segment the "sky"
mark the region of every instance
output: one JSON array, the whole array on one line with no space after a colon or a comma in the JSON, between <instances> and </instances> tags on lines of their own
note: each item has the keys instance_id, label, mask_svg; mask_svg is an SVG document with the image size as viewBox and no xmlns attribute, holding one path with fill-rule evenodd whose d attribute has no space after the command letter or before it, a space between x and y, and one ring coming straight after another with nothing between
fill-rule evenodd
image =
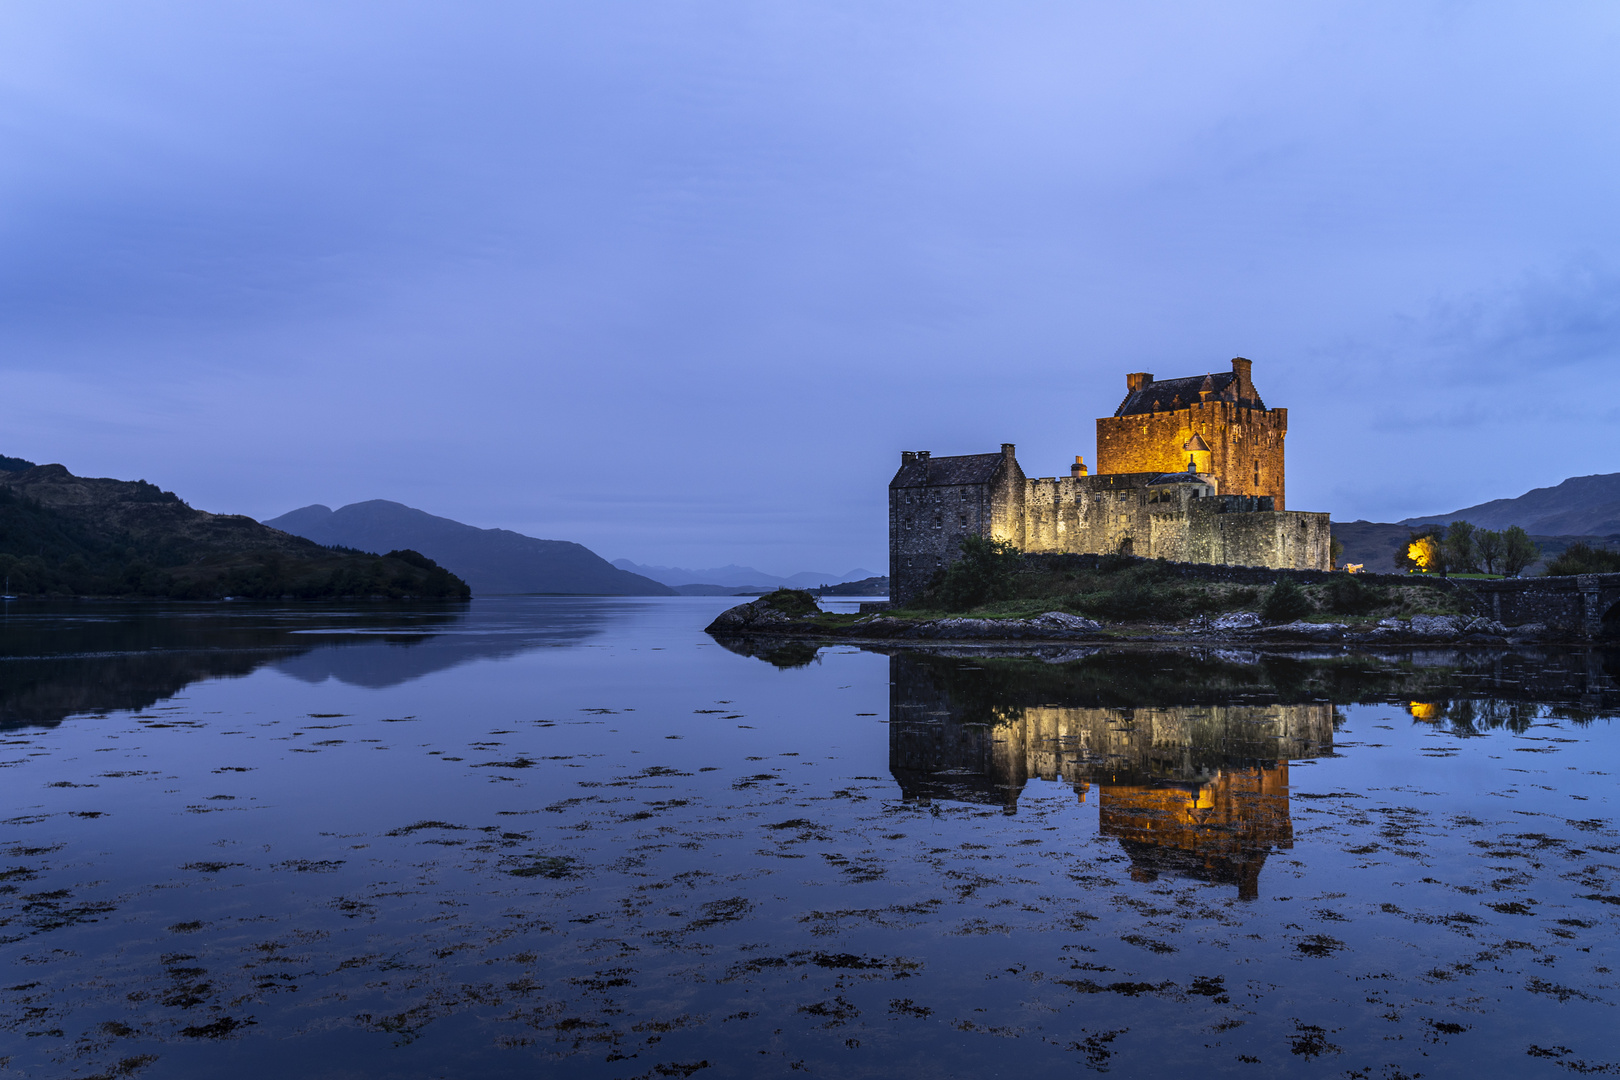
<instances>
[{"instance_id":1,"label":"sky","mask_svg":"<svg viewBox=\"0 0 1620 1080\"><path fill-rule=\"evenodd\" d=\"M684 567L743 563L774 573L886 566L886 486L903 448L975 454L1012 441L1027 474L1060 475L1077 453L1094 462L1096 420L1119 405L1127 372L1201 375L1246 355L1266 404L1289 408L1288 507L1379 521L1446 511L1620 466L1620 137L1620 5L1604 2L1107 3L937 0L462 2L8 0L0 25L0 452L93 475L150 479L204 509L268 518L306 504L392 499L469 523L582 542L605 557Z\"/></svg>"}]
</instances>

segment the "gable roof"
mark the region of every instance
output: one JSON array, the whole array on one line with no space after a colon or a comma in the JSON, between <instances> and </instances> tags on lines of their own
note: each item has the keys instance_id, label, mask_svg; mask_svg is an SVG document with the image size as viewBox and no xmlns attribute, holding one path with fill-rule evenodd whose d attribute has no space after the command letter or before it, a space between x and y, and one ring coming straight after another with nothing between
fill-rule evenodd
<instances>
[{"instance_id":1,"label":"gable roof","mask_svg":"<svg viewBox=\"0 0 1620 1080\"><path fill-rule=\"evenodd\" d=\"M989 483L994 477L1005 456L1000 452L983 454L948 457L935 457L903 463L890 484L890 488L904 488L938 486L954 486Z\"/></svg>"},{"instance_id":2,"label":"gable roof","mask_svg":"<svg viewBox=\"0 0 1620 1080\"><path fill-rule=\"evenodd\" d=\"M1240 401L1236 373L1228 371L1206 375L1153 381L1143 388L1129 393L1114 414L1115 417L1139 414L1171 411L1188 408L1202 401L1201 391L1209 389L1211 400ZM1264 409L1257 393L1253 401L1253 406Z\"/></svg>"}]
</instances>

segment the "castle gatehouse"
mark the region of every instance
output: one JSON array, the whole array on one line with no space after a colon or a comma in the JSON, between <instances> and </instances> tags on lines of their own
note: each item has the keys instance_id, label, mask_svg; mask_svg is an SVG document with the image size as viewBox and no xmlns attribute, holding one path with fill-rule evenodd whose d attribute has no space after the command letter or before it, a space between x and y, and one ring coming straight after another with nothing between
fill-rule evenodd
<instances>
[{"instance_id":1,"label":"castle gatehouse","mask_svg":"<svg viewBox=\"0 0 1620 1080\"><path fill-rule=\"evenodd\" d=\"M1286 510L1284 455L1287 409L1267 408L1252 384L1250 360L1235 358L1230 372L1161 380L1145 372L1127 375L1127 395L1113 416L1097 419L1097 474L1091 474L1080 456L1062 477L1027 478L1008 442L996 453L934 458L929 451L905 451L890 487L890 593L896 603L908 603L959 555L961 539L971 535L1010 542L1025 552L1097 554L1119 552L1174 561L1298 569L1332 569L1329 514Z\"/></svg>"}]
</instances>

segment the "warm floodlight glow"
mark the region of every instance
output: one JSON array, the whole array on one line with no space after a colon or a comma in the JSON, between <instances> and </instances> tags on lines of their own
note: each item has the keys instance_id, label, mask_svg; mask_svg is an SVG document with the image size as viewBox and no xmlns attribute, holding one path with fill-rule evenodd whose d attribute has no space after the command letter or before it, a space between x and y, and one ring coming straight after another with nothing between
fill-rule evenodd
<instances>
[{"instance_id":1,"label":"warm floodlight glow","mask_svg":"<svg viewBox=\"0 0 1620 1080\"><path fill-rule=\"evenodd\" d=\"M1434 540L1430 537L1425 536L1417 539L1409 544L1407 555L1418 572L1428 572L1439 564L1439 550Z\"/></svg>"},{"instance_id":2,"label":"warm floodlight glow","mask_svg":"<svg viewBox=\"0 0 1620 1080\"><path fill-rule=\"evenodd\" d=\"M1426 721L1435 721L1441 718L1441 706L1435 703L1413 701L1409 703L1408 710L1415 719Z\"/></svg>"}]
</instances>

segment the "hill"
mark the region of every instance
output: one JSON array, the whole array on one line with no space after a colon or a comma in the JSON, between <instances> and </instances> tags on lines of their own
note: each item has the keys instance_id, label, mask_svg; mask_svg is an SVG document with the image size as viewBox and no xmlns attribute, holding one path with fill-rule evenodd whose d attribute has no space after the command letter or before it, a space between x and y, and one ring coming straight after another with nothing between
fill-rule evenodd
<instances>
[{"instance_id":1,"label":"hill","mask_svg":"<svg viewBox=\"0 0 1620 1080\"><path fill-rule=\"evenodd\" d=\"M654 580L619 569L577 542L539 539L508 530L479 528L383 499L347 505L335 511L317 503L268 520L264 524L319 543L375 551L406 547L422 552L466 580L476 595L534 593L631 596L676 595L672 589Z\"/></svg>"},{"instance_id":2,"label":"hill","mask_svg":"<svg viewBox=\"0 0 1620 1080\"><path fill-rule=\"evenodd\" d=\"M1534 489L1518 497L1494 500L1450 513L1409 518L1398 524L1403 525L1449 524L1454 521L1465 520L1480 528L1500 530L1516 524L1533 535L1552 536L1594 536L1620 533L1620 472L1569 478L1556 486Z\"/></svg>"},{"instance_id":3,"label":"hill","mask_svg":"<svg viewBox=\"0 0 1620 1080\"><path fill-rule=\"evenodd\" d=\"M639 565L627 559L615 559L612 565L628 572L639 574L672 587L702 585L726 588L756 587L813 589L823 585L841 584L875 577L870 570L856 568L843 574L819 572L801 572L785 577L769 574L750 567L732 564L722 567L696 570L674 567Z\"/></svg>"},{"instance_id":4,"label":"hill","mask_svg":"<svg viewBox=\"0 0 1620 1080\"><path fill-rule=\"evenodd\" d=\"M36 466L20 459L5 459L0 468L0 570L16 595L136 596L181 599L375 597L466 599L467 584L415 551L391 551L387 556L331 550L239 515L218 515L196 510L175 495L147 482L78 477L59 464Z\"/></svg>"},{"instance_id":5,"label":"hill","mask_svg":"<svg viewBox=\"0 0 1620 1080\"><path fill-rule=\"evenodd\" d=\"M1415 526L1402 523L1382 523L1357 521L1348 523L1332 522L1332 536L1344 545L1339 561L1341 567L1350 563L1360 563L1368 573L1400 573L1393 556L1408 544ZM1620 549L1620 535L1594 536L1588 534L1550 535L1531 533L1531 539L1541 551L1543 561L1555 557L1577 541L1596 542L1601 546ZM1525 573L1536 573L1544 563L1536 562Z\"/></svg>"}]
</instances>

